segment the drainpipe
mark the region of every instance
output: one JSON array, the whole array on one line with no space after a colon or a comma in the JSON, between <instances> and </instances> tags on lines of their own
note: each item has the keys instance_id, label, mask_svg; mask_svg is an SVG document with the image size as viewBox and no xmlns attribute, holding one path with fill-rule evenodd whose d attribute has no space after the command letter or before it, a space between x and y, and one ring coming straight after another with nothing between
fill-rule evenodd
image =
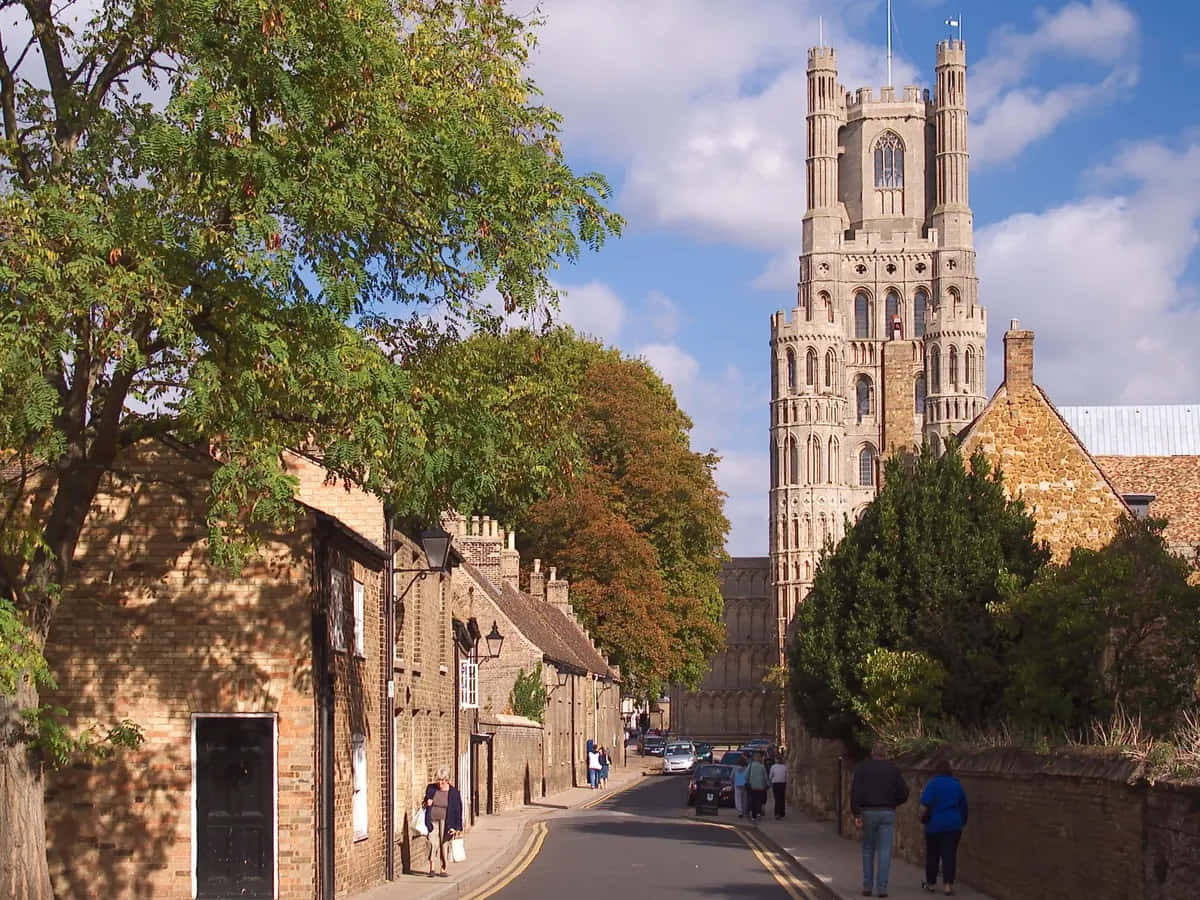
<instances>
[{"instance_id":1,"label":"drainpipe","mask_svg":"<svg viewBox=\"0 0 1200 900\"><path fill-rule=\"evenodd\" d=\"M318 525L315 542L313 566L316 576L314 611L312 619L313 651L316 703L316 805L318 813L316 820L316 838L319 900L334 900L334 868L335 858L333 701L334 696L329 659L328 606L329 565L327 536L323 526Z\"/></svg>"},{"instance_id":2,"label":"drainpipe","mask_svg":"<svg viewBox=\"0 0 1200 900\"><path fill-rule=\"evenodd\" d=\"M576 729L575 725L576 685L577 676L571 675L571 708L570 712L571 730L571 751L570 749L571 760L572 787L578 787L577 768L577 761L576 756L578 749Z\"/></svg>"},{"instance_id":3,"label":"drainpipe","mask_svg":"<svg viewBox=\"0 0 1200 900\"><path fill-rule=\"evenodd\" d=\"M381 704L381 733L383 748L385 861L385 877L389 882L395 879L395 686L394 660L395 656L394 557L395 551L391 511L385 510L384 518L385 532L385 559L384 582L382 595L385 609L385 630L383 660L385 680L385 689Z\"/></svg>"}]
</instances>

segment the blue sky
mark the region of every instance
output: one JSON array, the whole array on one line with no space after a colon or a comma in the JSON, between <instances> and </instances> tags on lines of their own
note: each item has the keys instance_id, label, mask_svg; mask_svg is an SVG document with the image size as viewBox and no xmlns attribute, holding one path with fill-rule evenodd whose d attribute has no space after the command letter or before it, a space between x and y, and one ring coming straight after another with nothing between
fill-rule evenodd
<instances>
[{"instance_id":1,"label":"blue sky","mask_svg":"<svg viewBox=\"0 0 1200 900\"><path fill-rule=\"evenodd\" d=\"M823 19L825 42L837 48L843 85L879 87L885 83L885 3L861 0L837 3L808 0L543 0L544 25L531 70L549 103L565 115L565 145L574 168L602 170L614 184L614 206L629 219L624 237L559 274L564 320L654 364L695 422L693 445L722 454L718 475L732 524L727 550L736 556L766 553L768 316L794 304L804 198L805 62ZM1001 335L1012 317L1037 333L1036 379L1060 405L1200 402L1200 252L1200 13L1192 0L1078 0L1068 3L894 0L894 83L931 85L936 42L948 34L944 19L961 15L968 50L971 178L981 299L989 311L988 392L999 382Z\"/></svg>"}]
</instances>

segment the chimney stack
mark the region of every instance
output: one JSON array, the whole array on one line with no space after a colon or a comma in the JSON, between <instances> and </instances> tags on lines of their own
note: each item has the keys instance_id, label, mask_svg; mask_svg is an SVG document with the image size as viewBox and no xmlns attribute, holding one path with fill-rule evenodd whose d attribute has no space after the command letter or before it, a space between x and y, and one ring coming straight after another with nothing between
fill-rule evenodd
<instances>
[{"instance_id":1,"label":"chimney stack","mask_svg":"<svg viewBox=\"0 0 1200 900\"><path fill-rule=\"evenodd\" d=\"M533 559L533 567L529 577L529 593L531 597L540 600L544 599L545 595L545 576L541 569L541 559Z\"/></svg>"},{"instance_id":2,"label":"chimney stack","mask_svg":"<svg viewBox=\"0 0 1200 900\"><path fill-rule=\"evenodd\" d=\"M565 580L558 579L556 567L550 567L549 578L546 584L546 600L559 608L570 618L574 618L572 609L569 600L569 583Z\"/></svg>"},{"instance_id":3,"label":"chimney stack","mask_svg":"<svg viewBox=\"0 0 1200 900\"><path fill-rule=\"evenodd\" d=\"M1033 374L1034 331L1020 329L1020 321L1014 318L1010 323L1010 329L1004 334L1004 378L1006 389L1010 394L1031 389L1034 385Z\"/></svg>"},{"instance_id":4,"label":"chimney stack","mask_svg":"<svg viewBox=\"0 0 1200 900\"><path fill-rule=\"evenodd\" d=\"M500 577L515 589L519 590L519 578L520 556L515 546L516 533L512 530L508 530L506 537L506 543L500 553Z\"/></svg>"}]
</instances>

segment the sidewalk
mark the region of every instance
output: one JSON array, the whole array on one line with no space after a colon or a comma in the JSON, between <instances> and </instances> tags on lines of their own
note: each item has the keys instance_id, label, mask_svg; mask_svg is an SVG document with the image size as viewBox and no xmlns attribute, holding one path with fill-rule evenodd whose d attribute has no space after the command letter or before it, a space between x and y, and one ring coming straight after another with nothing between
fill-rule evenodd
<instances>
[{"instance_id":1,"label":"sidewalk","mask_svg":"<svg viewBox=\"0 0 1200 900\"><path fill-rule=\"evenodd\" d=\"M396 880L352 896L349 900L427 900L463 896L483 885L507 866L519 851L532 824L560 810L574 808L610 795L639 781L643 776L643 760L631 754L627 768L611 770L608 790L592 790L586 787L568 789L539 799L536 803L488 816L480 816L465 836L467 861L448 865L449 877L427 878L424 863L413 865L423 874L397 875ZM425 846L422 838L414 838L414 845Z\"/></svg>"},{"instance_id":2,"label":"sidewalk","mask_svg":"<svg viewBox=\"0 0 1200 900\"><path fill-rule=\"evenodd\" d=\"M817 821L794 809L790 809L785 820L774 820L768 805L768 811L757 827L757 832L773 842L790 855L802 866L818 878L840 898L862 898L862 864L860 841L838 836L834 822ZM924 876L923 868L892 856L887 894L893 898L944 897L940 880L936 894L925 893L920 886ZM988 900L988 896L962 883L955 883L955 897ZM738 820L735 813L721 810L721 819L741 824L745 820Z\"/></svg>"}]
</instances>

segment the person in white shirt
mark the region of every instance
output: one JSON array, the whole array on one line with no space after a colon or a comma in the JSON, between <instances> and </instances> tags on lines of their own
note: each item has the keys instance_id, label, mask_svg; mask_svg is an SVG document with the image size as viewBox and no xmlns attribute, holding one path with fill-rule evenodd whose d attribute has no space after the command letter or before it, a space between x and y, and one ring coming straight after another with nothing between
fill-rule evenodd
<instances>
[{"instance_id":1,"label":"person in white shirt","mask_svg":"<svg viewBox=\"0 0 1200 900\"><path fill-rule=\"evenodd\" d=\"M780 759L771 765L768 773L774 800L774 815L777 820L784 818L785 812L787 776L787 768L783 761Z\"/></svg>"},{"instance_id":2,"label":"person in white shirt","mask_svg":"<svg viewBox=\"0 0 1200 900\"><path fill-rule=\"evenodd\" d=\"M593 789L599 789L599 779L601 768L601 763L597 749L593 746L587 753L588 761L588 768L589 786Z\"/></svg>"}]
</instances>

